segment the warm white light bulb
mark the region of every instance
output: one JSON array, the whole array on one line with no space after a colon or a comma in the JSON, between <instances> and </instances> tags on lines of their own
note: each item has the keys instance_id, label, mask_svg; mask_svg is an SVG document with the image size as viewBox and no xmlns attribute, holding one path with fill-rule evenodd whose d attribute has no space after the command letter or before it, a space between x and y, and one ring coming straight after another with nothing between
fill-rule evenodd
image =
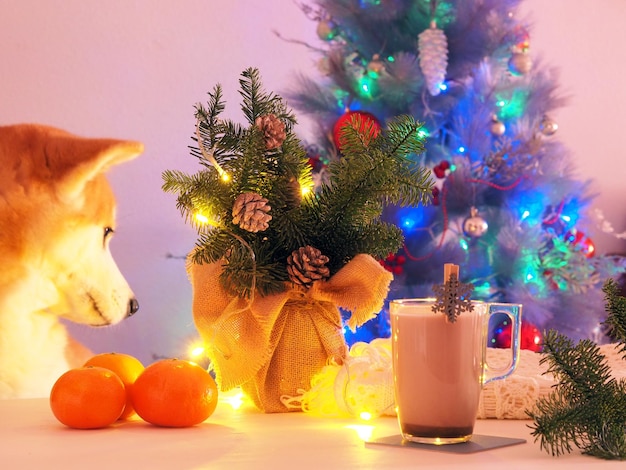
<instances>
[{"instance_id":1,"label":"warm white light bulb","mask_svg":"<svg viewBox=\"0 0 626 470\"><path fill-rule=\"evenodd\" d=\"M209 225L214 227L218 227L219 225L217 221L211 218L200 212L196 212L194 215L194 220L195 218L196 222L202 225Z\"/></svg>"},{"instance_id":2,"label":"warm white light bulb","mask_svg":"<svg viewBox=\"0 0 626 470\"><path fill-rule=\"evenodd\" d=\"M189 356L192 358L197 358L203 355L205 350L203 346L192 346L189 352Z\"/></svg>"},{"instance_id":3,"label":"warm white light bulb","mask_svg":"<svg viewBox=\"0 0 626 470\"><path fill-rule=\"evenodd\" d=\"M197 212L199 213L195 213L194 218L195 216L196 221L202 224L206 224L210 222L209 221L208 217L207 217L201 213Z\"/></svg>"}]
</instances>

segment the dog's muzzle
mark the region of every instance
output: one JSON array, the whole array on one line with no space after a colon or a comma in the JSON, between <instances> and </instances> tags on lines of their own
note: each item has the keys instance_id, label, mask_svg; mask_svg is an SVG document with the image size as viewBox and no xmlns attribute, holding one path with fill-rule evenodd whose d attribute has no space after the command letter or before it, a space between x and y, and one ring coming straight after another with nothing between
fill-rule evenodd
<instances>
[{"instance_id":1,"label":"dog's muzzle","mask_svg":"<svg viewBox=\"0 0 626 470\"><path fill-rule=\"evenodd\" d=\"M137 299L135 298L131 298L128 305L127 317L129 317L136 313L139 309L139 304Z\"/></svg>"}]
</instances>

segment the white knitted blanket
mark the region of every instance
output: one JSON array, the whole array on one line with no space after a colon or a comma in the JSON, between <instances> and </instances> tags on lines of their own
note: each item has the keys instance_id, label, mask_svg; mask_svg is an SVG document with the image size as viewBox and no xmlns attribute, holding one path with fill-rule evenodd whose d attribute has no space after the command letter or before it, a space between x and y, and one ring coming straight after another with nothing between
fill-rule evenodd
<instances>
[{"instance_id":1,"label":"white knitted blanket","mask_svg":"<svg viewBox=\"0 0 626 470\"><path fill-rule=\"evenodd\" d=\"M556 381L551 374L543 374L547 369L547 364L539 365L541 355L527 350L521 350L517 369L512 375L505 379L491 382L483 388L479 409L478 418L517 419L527 419L526 410L532 410L538 398L548 395ZM614 343L600 346L601 353L606 357L615 378L626 378L626 361L622 360L619 350ZM487 356L488 363L494 367L501 368L506 366L510 360L510 350L489 348Z\"/></svg>"}]
</instances>

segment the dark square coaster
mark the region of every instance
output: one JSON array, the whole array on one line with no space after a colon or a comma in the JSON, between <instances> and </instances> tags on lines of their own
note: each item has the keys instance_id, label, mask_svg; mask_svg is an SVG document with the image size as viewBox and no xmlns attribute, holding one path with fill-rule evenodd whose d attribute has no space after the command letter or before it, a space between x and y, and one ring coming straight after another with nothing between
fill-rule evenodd
<instances>
[{"instance_id":1,"label":"dark square coaster","mask_svg":"<svg viewBox=\"0 0 626 470\"><path fill-rule=\"evenodd\" d=\"M470 454L503 447L525 443L528 442L524 439L510 438L504 437L481 435L474 434L470 441L464 443L441 445L425 444L408 441L403 439L401 435L394 435L381 438L366 442L366 444L394 446L427 450L458 454Z\"/></svg>"}]
</instances>

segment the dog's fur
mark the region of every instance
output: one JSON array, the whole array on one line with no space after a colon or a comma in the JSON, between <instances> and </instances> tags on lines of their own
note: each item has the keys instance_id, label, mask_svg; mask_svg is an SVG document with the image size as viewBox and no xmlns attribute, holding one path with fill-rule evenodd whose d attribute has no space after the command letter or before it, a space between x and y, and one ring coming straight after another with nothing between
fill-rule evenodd
<instances>
[{"instance_id":1,"label":"dog's fur","mask_svg":"<svg viewBox=\"0 0 626 470\"><path fill-rule=\"evenodd\" d=\"M137 311L138 304L128 284L115 263L109 250L109 240L115 227L115 199L103 173L111 166L134 158L144 150L140 143L107 139L85 139L48 126L24 124L0 128L0 398L48 396L53 382L69 368L81 365L89 351L70 338L60 318L94 326L102 326L116 323Z\"/></svg>"}]
</instances>

